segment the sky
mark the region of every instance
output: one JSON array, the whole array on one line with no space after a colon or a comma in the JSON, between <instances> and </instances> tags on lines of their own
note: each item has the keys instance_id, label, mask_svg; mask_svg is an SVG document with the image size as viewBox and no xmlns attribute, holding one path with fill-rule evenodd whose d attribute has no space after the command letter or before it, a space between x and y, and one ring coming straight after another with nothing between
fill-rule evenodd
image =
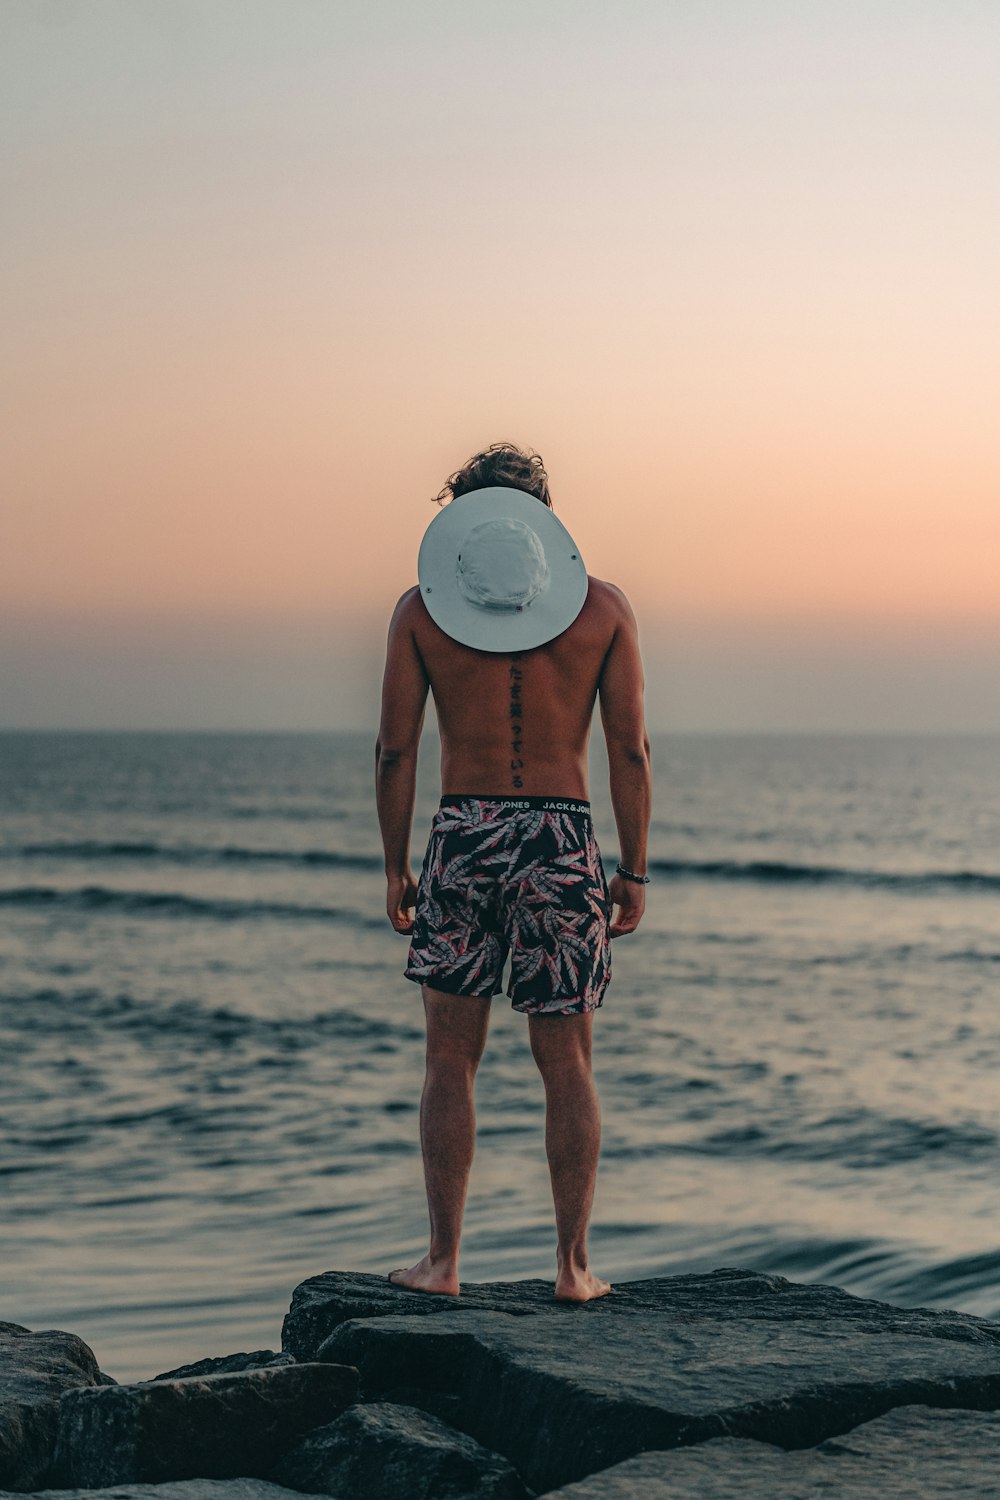
<instances>
[{"instance_id":1,"label":"sky","mask_svg":"<svg viewBox=\"0 0 1000 1500\"><path fill-rule=\"evenodd\" d=\"M1000 352L1000 9L993 0L620 0L422 0L3 0L0 42L5 333L0 358L4 421L0 531L0 728L375 729L386 624L396 598L416 580L416 551L446 476L487 443L507 439L542 453L555 504L593 574L622 586L637 610L653 730L1000 732L1000 437L996 415Z\"/></svg>"}]
</instances>

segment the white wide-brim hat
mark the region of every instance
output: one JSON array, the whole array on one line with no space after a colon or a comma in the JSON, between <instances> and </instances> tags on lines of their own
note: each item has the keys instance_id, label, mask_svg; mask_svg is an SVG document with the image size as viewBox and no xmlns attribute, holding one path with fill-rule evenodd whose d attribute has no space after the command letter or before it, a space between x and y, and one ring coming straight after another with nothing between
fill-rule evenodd
<instances>
[{"instance_id":1,"label":"white wide-brim hat","mask_svg":"<svg viewBox=\"0 0 1000 1500\"><path fill-rule=\"evenodd\" d=\"M417 560L420 594L431 617L453 639L480 650L502 652L530 649L555 638L575 620L587 598L588 586L586 567L573 538L548 506L523 490L499 486L472 491L453 500L432 520L424 535Z\"/></svg>"}]
</instances>

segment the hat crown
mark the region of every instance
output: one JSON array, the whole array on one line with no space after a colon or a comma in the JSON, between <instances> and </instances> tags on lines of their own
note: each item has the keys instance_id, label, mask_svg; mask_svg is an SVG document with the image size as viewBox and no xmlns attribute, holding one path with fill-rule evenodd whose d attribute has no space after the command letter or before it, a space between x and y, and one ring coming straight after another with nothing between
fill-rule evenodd
<instances>
[{"instance_id":1,"label":"hat crown","mask_svg":"<svg viewBox=\"0 0 1000 1500\"><path fill-rule=\"evenodd\" d=\"M548 586L549 569L543 545L536 532L525 522L512 517L497 517L474 526L465 537L456 565L458 587L467 601L481 608L505 611L522 610Z\"/></svg>"},{"instance_id":2,"label":"hat crown","mask_svg":"<svg viewBox=\"0 0 1000 1500\"><path fill-rule=\"evenodd\" d=\"M559 636L576 619L588 598L589 578L574 538L548 506L523 490L508 486L494 486L461 495L439 511L427 528L420 545L418 575L421 596L430 617L439 628L460 644L489 653L531 650Z\"/></svg>"}]
</instances>

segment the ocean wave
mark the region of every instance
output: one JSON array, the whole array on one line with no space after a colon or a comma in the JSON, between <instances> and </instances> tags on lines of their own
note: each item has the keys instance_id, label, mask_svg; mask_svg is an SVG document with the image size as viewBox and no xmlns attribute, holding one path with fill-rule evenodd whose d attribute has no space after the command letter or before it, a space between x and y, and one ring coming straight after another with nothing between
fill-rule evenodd
<instances>
[{"instance_id":1,"label":"ocean wave","mask_svg":"<svg viewBox=\"0 0 1000 1500\"><path fill-rule=\"evenodd\" d=\"M0 1004L17 1013L19 1033L52 1035L53 1030L108 1034L119 1031L226 1045L233 1041L265 1045L279 1052L309 1052L321 1037L358 1040L362 1045L389 1041L423 1039L424 1031L406 1019L387 1021L367 1013L332 1006L299 1016L289 1015L262 1016L187 999L166 1003L141 999L124 990L107 991L95 986L71 987L44 986L0 993Z\"/></svg>"},{"instance_id":2,"label":"ocean wave","mask_svg":"<svg viewBox=\"0 0 1000 1500\"><path fill-rule=\"evenodd\" d=\"M948 1259L909 1272L897 1282L890 1281L887 1287L888 1295L920 1305L966 1306L994 1319L1000 1316L1000 1247Z\"/></svg>"},{"instance_id":3,"label":"ocean wave","mask_svg":"<svg viewBox=\"0 0 1000 1500\"><path fill-rule=\"evenodd\" d=\"M853 1171L878 1169L900 1163L919 1161L926 1166L955 1157L966 1166L975 1160L993 1161L1000 1140L996 1131L973 1120L951 1123L940 1120L898 1116L861 1108L809 1120L796 1120L792 1130L788 1119L777 1118L765 1123L754 1122L709 1134L699 1140L680 1143L675 1149L688 1153L737 1158L755 1157L803 1162L834 1162Z\"/></svg>"},{"instance_id":4,"label":"ocean wave","mask_svg":"<svg viewBox=\"0 0 1000 1500\"><path fill-rule=\"evenodd\" d=\"M0 906L56 909L81 912L109 911L148 916L205 918L225 921L264 917L284 919L337 921L379 929L385 927L385 918L373 919L354 910L331 906L259 900L247 900L194 897L175 892L122 890L94 885L68 889L44 886L27 886L0 890Z\"/></svg>"},{"instance_id":5,"label":"ocean wave","mask_svg":"<svg viewBox=\"0 0 1000 1500\"><path fill-rule=\"evenodd\" d=\"M1000 872L973 870L940 870L898 871L773 860L696 860L659 858L650 862L650 873L672 880L742 882L769 885L829 885L915 893L945 890L990 893L1000 891ZM154 841L57 840L8 846L0 851L0 856L9 859L59 859L89 862L153 862L184 866L215 867L237 865L281 866L304 869L318 868L381 872L384 860L375 853L316 848L300 850L233 845L167 844Z\"/></svg>"},{"instance_id":6,"label":"ocean wave","mask_svg":"<svg viewBox=\"0 0 1000 1500\"><path fill-rule=\"evenodd\" d=\"M937 1256L919 1245L865 1237L781 1236L765 1230L753 1237L732 1236L720 1246L720 1254L734 1264L805 1281L816 1281L841 1288L857 1296L888 1301L897 1306L938 1308L995 1318L1000 1312L1000 1250L991 1249L958 1257Z\"/></svg>"},{"instance_id":7,"label":"ocean wave","mask_svg":"<svg viewBox=\"0 0 1000 1500\"><path fill-rule=\"evenodd\" d=\"M913 872L890 871L774 861L703 861L658 859L649 864L653 873L673 879L711 880L771 884L817 884L851 886L906 892L920 892L942 890L1000 892L1000 873L965 870L928 870Z\"/></svg>"},{"instance_id":8,"label":"ocean wave","mask_svg":"<svg viewBox=\"0 0 1000 1500\"><path fill-rule=\"evenodd\" d=\"M8 847L1 852L8 858L52 858L93 862L110 861L157 861L171 864L209 866L221 864L275 864L303 867L315 866L363 870L381 870L384 861L376 855L319 849L295 850L251 848L241 846L171 845L150 841L84 841L53 841Z\"/></svg>"}]
</instances>

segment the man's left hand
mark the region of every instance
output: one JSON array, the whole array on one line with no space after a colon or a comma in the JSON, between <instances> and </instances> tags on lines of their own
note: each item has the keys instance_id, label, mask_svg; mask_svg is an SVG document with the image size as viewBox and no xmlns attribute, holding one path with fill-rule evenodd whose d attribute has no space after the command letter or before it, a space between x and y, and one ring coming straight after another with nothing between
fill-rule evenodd
<instances>
[{"instance_id":1,"label":"man's left hand","mask_svg":"<svg viewBox=\"0 0 1000 1500\"><path fill-rule=\"evenodd\" d=\"M645 885L627 881L616 873L610 882L609 891L613 909L616 904L618 908L617 920L613 915L609 927L609 937L613 939L633 933L643 916L645 908Z\"/></svg>"},{"instance_id":2,"label":"man's left hand","mask_svg":"<svg viewBox=\"0 0 1000 1500\"><path fill-rule=\"evenodd\" d=\"M417 897L417 884L411 873L407 872L404 876L388 878L387 889L387 913L389 920L395 931L404 936L412 933L414 922L412 911L415 906Z\"/></svg>"}]
</instances>

